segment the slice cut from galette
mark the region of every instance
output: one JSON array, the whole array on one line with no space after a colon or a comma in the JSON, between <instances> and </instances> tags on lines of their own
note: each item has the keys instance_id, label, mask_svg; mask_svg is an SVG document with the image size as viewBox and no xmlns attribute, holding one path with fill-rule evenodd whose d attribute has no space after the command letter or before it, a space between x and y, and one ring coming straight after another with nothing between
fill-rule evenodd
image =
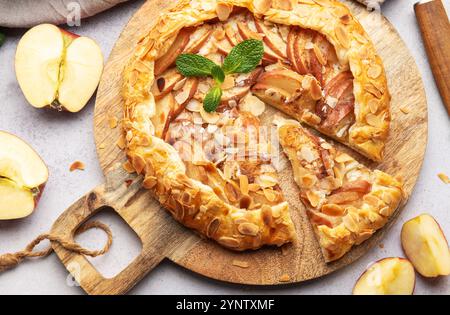
<instances>
[{"instance_id":1,"label":"slice cut from galette","mask_svg":"<svg viewBox=\"0 0 450 315\"><path fill-rule=\"evenodd\" d=\"M278 119L276 123L278 128L280 143L292 164L295 180L300 190L300 197L305 205L310 219L320 243L326 261L332 261L340 258L354 245L358 245L370 237L377 230L384 226L392 214L397 208L402 198L402 185L400 181L381 171L377 170L372 171L347 154L340 151L326 141L303 128L297 121Z\"/></svg>"},{"instance_id":2,"label":"slice cut from galette","mask_svg":"<svg viewBox=\"0 0 450 315\"><path fill-rule=\"evenodd\" d=\"M389 105L390 99L383 66L368 36L346 6L337 1L253 0L181 0L170 10L162 14L150 32L141 38L131 60L125 70L123 95L125 104L123 125L126 133L127 154L134 169L145 177L143 184L179 222L228 248L235 250L256 249L264 245L282 245L296 239L295 228L289 213L289 208L281 189L274 161L278 146L270 132L270 126L262 124L267 104L343 143L374 160L381 161L390 123ZM317 183L322 185L333 176L336 189L320 192L319 201L312 207L308 198L303 198L309 210L327 261L338 259L354 245L358 244L383 225L399 203L401 186L398 182L387 183L390 176L378 171L373 172L354 161L333 162L335 149L320 149L320 158L310 171L317 177ZM218 82L210 77L184 77L177 69L175 62L182 53L202 55L220 66L236 44L251 39L261 40L264 48L261 64L250 72L227 75L221 86L223 93L216 111L208 112L204 109L205 96ZM368 214L372 224L357 225L358 230L352 231L344 224L362 211ZM366 200L384 202L384 192L390 192L393 198L380 213L368 209ZM340 196L346 200L331 203L325 208L339 210L346 215L331 217L322 213L322 197L329 201ZM283 142L286 153L294 161L288 142L294 140L308 147L311 143L301 142L307 132L297 125L298 138ZM345 179L331 173L335 168L346 176L357 176ZM279 130L282 136L287 127L282 125ZM301 172L294 162L294 174ZM312 195L312 189L308 194L299 183L302 193ZM307 150L299 147L295 154ZM316 217L324 218L320 224Z\"/></svg>"}]
</instances>

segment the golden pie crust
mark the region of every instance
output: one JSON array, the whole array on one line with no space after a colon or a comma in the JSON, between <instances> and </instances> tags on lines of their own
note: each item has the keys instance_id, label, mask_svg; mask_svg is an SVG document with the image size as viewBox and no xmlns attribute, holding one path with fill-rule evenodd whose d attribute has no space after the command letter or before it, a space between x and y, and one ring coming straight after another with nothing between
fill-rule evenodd
<instances>
[{"instance_id":1,"label":"golden pie crust","mask_svg":"<svg viewBox=\"0 0 450 315\"><path fill-rule=\"evenodd\" d=\"M288 204L281 198L278 183L259 185L262 189L254 193L249 191L248 175L238 175L239 179L231 180L208 163L189 165L183 162L179 152L171 143L160 138L167 134L167 126L160 128L153 118L159 113L156 104L165 96L155 95L154 86L163 66L154 63L170 51L175 42L184 38L181 34L189 29L194 29L209 21L226 21L234 8L245 8L257 18L280 25L294 26L315 31L323 36L333 45L338 62L349 67L348 72L353 76L354 118L350 127L343 135L323 129L315 115L304 111L292 113L283 104L273 105L374 160L381 161L390 123L389 103L390 99L383 64L368 36L346 6L337 1L322 0L180 0L170 10L162 14L150 32L141 38L124 73L123 95L125 104L123 125L125 132L127 152L131 166L137 173L145 176L143 186L151 191L161 204L168 209L177 221L228 248L235 250L256 249L264 245L282 245L296 239L295 229L290 217ZM328 249L324 254L328 261L339 258L354 244L360 243L361 238L349 240L351 235L344 241L339 229L330 231L321 226L317 227L322 230L337 237L319 237L322 247ZM238 114L230 122L235 127L257 123L253 118ZM265 183L273 172L259 162L258 171L264 170ZM309 97L316 99L313 87L315 79L311 78L307 88ZM259 199L258 194L263 195L266 202L248 202L247 194ZM200 179L199 170L206 173L208 177L203 183ZM188 84L200 84L194 78ZM336 248L331 254L327 251L332 247ZM381 227L386 221L378 223ZM396 181L394 186L401 186Z\"/></svg>"}]
</instances>

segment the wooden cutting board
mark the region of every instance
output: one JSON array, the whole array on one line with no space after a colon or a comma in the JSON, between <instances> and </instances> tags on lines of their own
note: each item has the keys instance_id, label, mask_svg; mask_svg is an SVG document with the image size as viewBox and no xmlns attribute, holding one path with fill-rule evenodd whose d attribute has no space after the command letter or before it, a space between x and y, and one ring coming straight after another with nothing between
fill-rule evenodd
<instances>
[{"instance_id":1,"label":"wooden cutting board","mask_svg":"<svg viewBox=\"0 0 450 315\"><path fill-rule=\"evenodd\" d=\"M68 252L56 244L53 245L58 255L69 271L78 270L72 273L88 294L124 294L165 258L195 272L211 278L239 284L270 285L282 284L282 277L289 283L301 282L328 274L355 261L379 242L398 216L412 192L423 161L427 139L427 105L421 78L414 61L405 45L391 24L383 17L369 13L361 6L345 0L371 36L386 67L392 99L392 116L393 120L390 139L387 145L385 162L375 165L360 157L369 167L377 167L389 173L402 176L405 181L406 199L387 225L369 240L356 247L343 258L329 265L324 262L319 247L298 196L298 191L293 181L291 170L288 166L281 174L282 189L291 206L291 212L299 238L298 243L279 248L264 248L260 250L237 253L223 248L215 243L201 238L172 219L146 191L140 189L141 178L126 173L121 166L126 160L125 154L116 145L121 133L120 127L111 130L108 120L113 117L121 118L123 105L120 94L122 82L121 73L139 37L148 32L160 12L166 9L171 1L159 0L148 0L136 13L125 28L117 42L107 63L98 92L94 118L95 138L100 162L106 178L106 183L83 197L59 218L53 228L53 233L72 239L75 230L88 218L107 207L111 207L126 221L139 237L143 245L142 253L124 270L114 278L106 279L95 270L85 257ZM233 263L234 259L248 263L248 268L237 267ZM269 119L276 110L269 110L265 118ZM410 112L406 114L400 110L407 108Z\"/></svg>"}]
</instances>

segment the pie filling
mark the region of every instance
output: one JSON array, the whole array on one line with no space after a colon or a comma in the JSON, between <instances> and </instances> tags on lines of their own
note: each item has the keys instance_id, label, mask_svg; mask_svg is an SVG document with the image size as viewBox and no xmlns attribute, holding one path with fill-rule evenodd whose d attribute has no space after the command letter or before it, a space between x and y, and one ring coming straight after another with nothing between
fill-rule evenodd
<instances>
[{"instance_id":1,"label":"pie filling","mask_svg":"<svg viewBox=\"0 0 450 315\"><path fill-rule=\"evenodd\" d=\"M318 125L326 133L345 138L348 130L354 121L353 77L347 64L340 64L333 47L324 36L314 31L284 25L280 25L257 19L251 13L240 10L224 22L213 21L194 28L186 28L181 31L167 53L155 63L155 79L152 91L156 101L156 114L152 119L156 135L172 145L178 152L186 165L187 175L213 188L216 194L224 201L239 208L251 209L260 208L262 204L274 205L284 201L278 184L277 171L272 160L272 152L277 149L272 142L270 132L264 132L258 117L265 112L265 102L300 120ZM214 84L213 78L185 78L177 70L174 64L175 58L182 53L195 53L221 64L234 46L246 39L263 40L265 50L262 65L248 74L236 74L227 76L222 88L224 92L220 105L216 112L208 113L203 109L203 101L206 94Z\"/></svg>"}]
</instances>

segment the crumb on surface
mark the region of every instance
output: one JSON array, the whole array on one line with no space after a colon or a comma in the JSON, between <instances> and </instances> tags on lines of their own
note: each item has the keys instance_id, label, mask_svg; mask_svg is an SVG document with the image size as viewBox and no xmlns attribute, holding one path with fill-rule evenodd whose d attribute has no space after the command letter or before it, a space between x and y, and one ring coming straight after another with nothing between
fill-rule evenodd
<instances>
[{"instance_id":1,"label":"crumb on surface","mask_svg":"<svg viewBox=\"0 0 450 315\"><path fill-rule=\"evenodd\" d=\"M282 282L289 282L291 280L289 275L288 274L284 274L280 277L279 281Z\"/></svg>"},{"instance_id":2,"label":"crumb on surface","mask_svg":"<svg viewBox=\"0 0 450 315\"><path fill-rule=\"evenodd\" d=\"M450 179L447 175L443 173L439 173L438 176L441 180L442 182L446 184L450 184Z\"/></svg>"},{"instance_id":3,"label":"crumb on surface","mask_svg":"<svg viewBox=\"0 0 450 315\"><path fill-rule=\"evenodd\" d=\"M76 170L85 170L85 166L83 162L79 161L75 161L70 167L70 172L72 172Z\"/></svg>"}]
</instances>

